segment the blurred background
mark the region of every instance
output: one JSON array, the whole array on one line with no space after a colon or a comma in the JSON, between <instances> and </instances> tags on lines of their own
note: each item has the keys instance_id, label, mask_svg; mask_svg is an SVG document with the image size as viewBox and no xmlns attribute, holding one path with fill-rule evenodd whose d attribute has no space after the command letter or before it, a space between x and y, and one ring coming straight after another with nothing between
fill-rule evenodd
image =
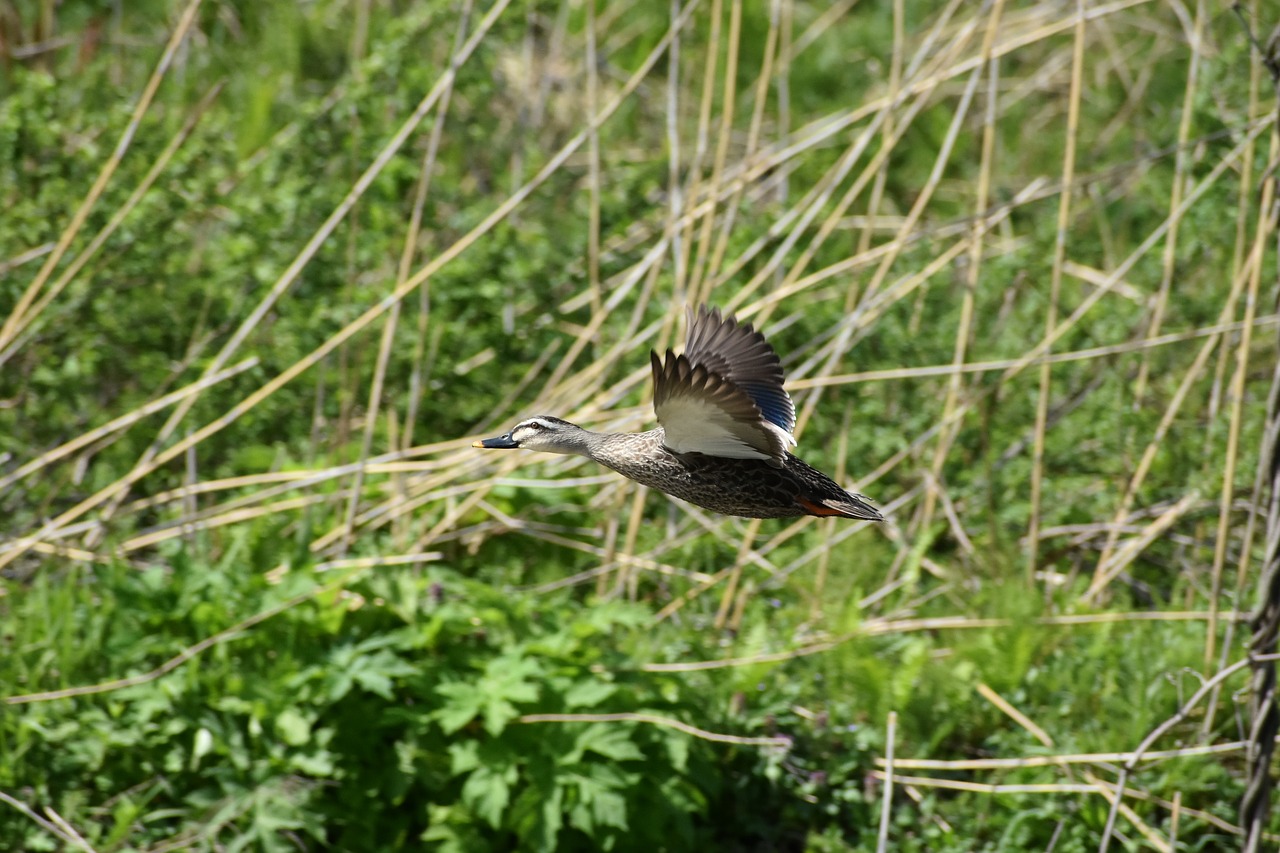
<instances>
[{"instance_id":1,"label":"blurred background","mask_svg":"<svg viewBox=\"0 0 1280 853\"><path fill-rule=\"evenodd\" d=\"M1237 846L1247 724L1240 662L1262 549L1258 461L1275 352L1275 262L1270 229L1274 91L1241 22L1268 33L1267 5L1196 2L910 2L904 0L633 2L13 0L0 3L0 820L4 849L877 850L1198 850ZM761 328L781 355L800 416L797 454L885 509L887 523L728 519L646 490L583 459L470 448L534 413L609 432L652 428L648 350L681 345L686 306L706 302Z\"/></svg>"}]
</instances>

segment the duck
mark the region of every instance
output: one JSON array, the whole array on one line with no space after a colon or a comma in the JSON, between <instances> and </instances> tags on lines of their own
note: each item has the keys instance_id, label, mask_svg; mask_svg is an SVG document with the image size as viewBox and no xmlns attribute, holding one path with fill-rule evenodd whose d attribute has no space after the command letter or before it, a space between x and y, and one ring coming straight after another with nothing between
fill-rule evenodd
<instances>
[{"instance_id":1,"label":"duck","mask_svg":"<svg viewBox=\"0 0 1280 853\"><path fill-rule=\"evenodd\" d=\"M796 416L795 404L784 388L785 375L778 354L759 331L714 307L686 308L687 342L681 355L668 348L663 359L651 350L654 409L659 427L640 433L597 433L555 416L541 415L525 418L501 436L474 441L473 447L494 450L522 449L585 457L643 485L722 515L764 519L811 516L883 521L885 516L864 496L847 491L834 480L792 454Z\"/></svg>"}]
</instances>

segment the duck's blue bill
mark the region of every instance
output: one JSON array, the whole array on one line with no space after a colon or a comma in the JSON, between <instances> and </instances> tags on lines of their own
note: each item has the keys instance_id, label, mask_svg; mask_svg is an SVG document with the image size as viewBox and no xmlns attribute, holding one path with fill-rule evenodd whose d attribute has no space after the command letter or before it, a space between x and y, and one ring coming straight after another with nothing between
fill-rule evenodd
<instances>
[{"instance_id":1,"label":"duck's blue bill","mask_svg":"<svg viewBox=\"0 0 1280 853\"><path fill-rule=\"evenodd\" d=\"M518 447L518 444L511 439L509 434L482 440L474 442L472 446L476 447L494 449L513 449Z\"/></svg>"}]
</instances>

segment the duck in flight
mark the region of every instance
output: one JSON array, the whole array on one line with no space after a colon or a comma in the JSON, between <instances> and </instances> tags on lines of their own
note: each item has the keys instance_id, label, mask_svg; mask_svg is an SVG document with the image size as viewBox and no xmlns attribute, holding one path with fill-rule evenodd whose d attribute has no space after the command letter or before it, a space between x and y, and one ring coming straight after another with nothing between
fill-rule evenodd
<instances>
[{"instance_id":1,"label":"duck in flight","mask_svg":"<svg viewBox=\"0 0 1280 853\"><path fill-rule=\"evenodd\" d=\"M833 516L879 522L884 516L862 496L852 493L787 451L794 444L795 406L783 387L784 375L779 357L761 333L712 307L701 306L696 313L688 310L688 342L682 355L668 350L664 360L651 351L655 410L660 427L641 433L596 433L546 414L525 419L501 436L474 442L473 447L496 449L525 449L584 456L642 484L717 513L754 518Z\"/></svg>"}]
</instances>

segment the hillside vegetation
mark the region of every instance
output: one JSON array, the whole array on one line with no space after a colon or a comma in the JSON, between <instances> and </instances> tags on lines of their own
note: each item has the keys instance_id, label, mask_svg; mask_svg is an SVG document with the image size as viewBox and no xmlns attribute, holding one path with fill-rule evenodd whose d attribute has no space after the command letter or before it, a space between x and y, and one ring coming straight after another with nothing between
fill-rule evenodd
<instances>
[{"instance_id":1,"label":"hillside vegetation","mask_svg":"<svg viewBox=\"0 0 1280 853\"><path fill-rule=\"evenodd\" d=\"M1218 2L616 1L141 0L137 2L0 3L0 850L437 850L1183 851L1237 848L1248 722L1244 649L1265 531L1256 500L1267 394L1277 356L1271 175L1275 92L1235 13ZM681 345L686 305L717 305L761 329L781 354L799 414L797 454L883 507L888 521L751 521L708 514L576 458L470 448L531 414L552 414L601 431L652 427L648 351ZM1275 23L1252 2L1241 13L1263 34Z\"/></svg>"}]
</instances>

